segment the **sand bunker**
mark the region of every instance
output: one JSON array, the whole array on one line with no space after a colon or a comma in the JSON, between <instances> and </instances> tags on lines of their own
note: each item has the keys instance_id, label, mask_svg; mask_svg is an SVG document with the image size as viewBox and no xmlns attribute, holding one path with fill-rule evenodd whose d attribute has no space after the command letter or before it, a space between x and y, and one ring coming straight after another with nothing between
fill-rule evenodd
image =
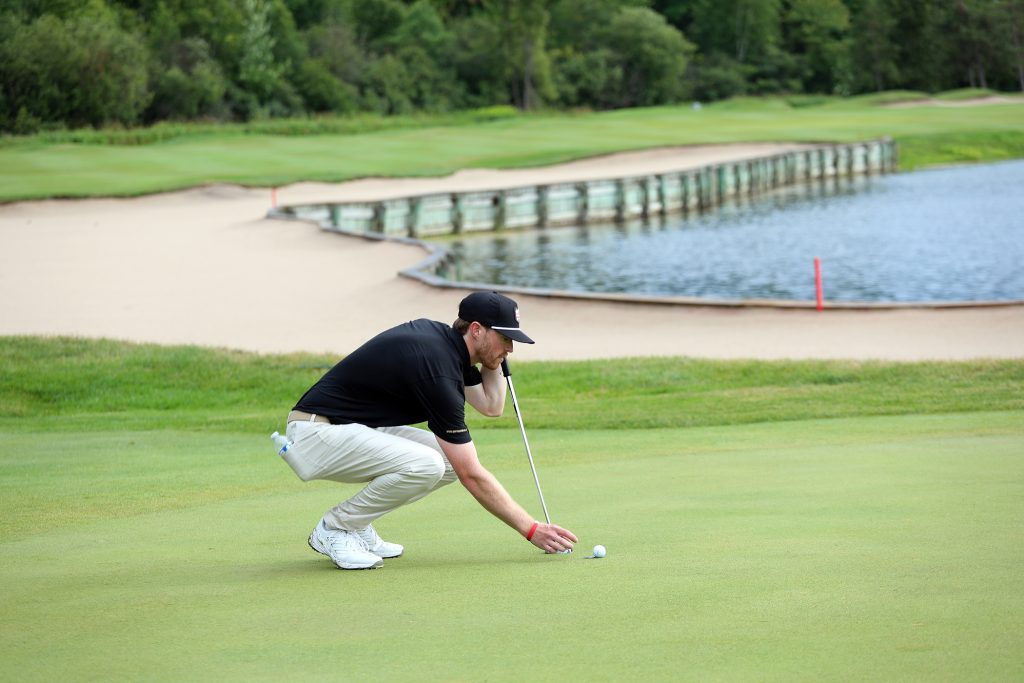
<instances>
[{"instance_id":1,"label":"sand bunker","mask_svg":"<svg viewBox=\"0 0 1024 683\"><path fill-rule=\"evenodd\" d=\"M420 316L452 321L463 291L432 288L396 275L425 257L421 247L339 236L305 223L266 219L271 191L221 185L141 198L28 202L0 207L0 335L71 335L173 344L194 344L266 352L308 351L343 355L383 328ZM516 357L528 359L570 359L681 355L714 358L837 358L913 360L1024 356L1024 306L943 310L835 311L712 308L565 299L520 295L524 327L539 343L516 349ZM445 178L368 179L338 184L302 183L277 190L279 204L380 198L441 191L457 191L652 173L783 152L800 146L755 144L703 146L632 152L543 168L506 171L466 170Z\"/></svg>"}]
</instances>

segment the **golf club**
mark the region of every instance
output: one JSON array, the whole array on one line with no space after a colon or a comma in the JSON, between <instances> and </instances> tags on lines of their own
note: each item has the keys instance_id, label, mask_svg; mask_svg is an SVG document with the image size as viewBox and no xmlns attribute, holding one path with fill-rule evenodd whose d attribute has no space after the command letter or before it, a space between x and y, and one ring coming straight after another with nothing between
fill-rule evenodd
<instances>
[{"instance_id":1,"label":"golf club","mask_svg":"<svg viewBox=\"0 0 1024 683\"><path fill-rule=\"evenodd\" d=\"M539 481L537 472L525 430L522 416L513 384L510 369L506 358L501 364L502 371L507 383L525 447L547 525L552 523L548 512Z\"/></svg>"}]
</instances>

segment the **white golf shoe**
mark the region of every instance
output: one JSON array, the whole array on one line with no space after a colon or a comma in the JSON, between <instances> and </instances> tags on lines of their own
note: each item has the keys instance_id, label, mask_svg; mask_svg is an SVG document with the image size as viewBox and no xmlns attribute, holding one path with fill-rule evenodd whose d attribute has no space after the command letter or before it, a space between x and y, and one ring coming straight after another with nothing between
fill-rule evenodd
<instances>
[{"instance_id":1,"label":"white golf shoe","mask_svg":"<svg viewBox=\"0 0 1024 683\"><path fill-rule=\"evenodd\" d=\"M348 531L327 529L322 520L309 536L309 545L317 552L330 557L337 567L341 569L371 569L383 566L383 561L381 557L369 551L367 545L357 533Z\"/></svg>"},{"instance_id":2,"label":"white golf shoe","mask_svg":"<svg viewBox=\"0 0 1024 683\"><path fill-rule=\"evenodd\" d=\"M402 555L404 551L404 547L402 545L385 541L379 536L372 525L370 525L364 529L355 532L367 546L368 550L372 553L382 558L386 559L398 557Z\"/></svg>"}]
</instances>

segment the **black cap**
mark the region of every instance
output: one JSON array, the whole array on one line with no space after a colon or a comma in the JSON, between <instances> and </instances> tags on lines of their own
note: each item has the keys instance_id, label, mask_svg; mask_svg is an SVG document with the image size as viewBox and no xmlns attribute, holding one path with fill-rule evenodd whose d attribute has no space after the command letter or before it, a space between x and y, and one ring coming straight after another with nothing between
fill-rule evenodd
<instances>
[{"instance_id":1,"label":"black cap","mask_svg":"<svg viewBox=\"0 0 1024 683\"><path fill-rule=\"evenodd\" d=\"M505 336L516 341L531 344L536 343L519 328L519 309L517 303L513 300L496 292L474 292L463 299L460 303L458 317L466 322L477 322L496 331Z\"/></svg>"}]
</instances>

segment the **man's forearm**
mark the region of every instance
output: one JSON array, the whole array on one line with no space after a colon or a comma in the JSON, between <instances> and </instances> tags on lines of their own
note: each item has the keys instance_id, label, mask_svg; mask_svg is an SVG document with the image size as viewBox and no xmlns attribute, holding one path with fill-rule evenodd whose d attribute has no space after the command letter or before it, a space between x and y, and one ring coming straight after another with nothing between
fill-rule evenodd
<instances>
[{"instance_id":1,"label":"man's forearm","mask_svg":"<svg viewBox=\"0 0 1024 683\"><path fill-rule=\"evenodd\" d=\"M463 485L478 502L488 511L525 536L534 522L533 518L517 503L511 497L494 475L481 464L477 456L475 445L471 442L464 444L454 444L438 438L439 444Z\"/></svg>"},{"instance_id":2,"label":"man's forearm","mask_svg":"<svg viewBox=\"0 0 1024 683\"><path fill-rule=\"evenodd\" d=\"M512 498L493 474L481 467L480 469L460 480L469 493L488 511L525 536L534 522L533 518L517 503Z\"/></svg>"}]
</instances>

